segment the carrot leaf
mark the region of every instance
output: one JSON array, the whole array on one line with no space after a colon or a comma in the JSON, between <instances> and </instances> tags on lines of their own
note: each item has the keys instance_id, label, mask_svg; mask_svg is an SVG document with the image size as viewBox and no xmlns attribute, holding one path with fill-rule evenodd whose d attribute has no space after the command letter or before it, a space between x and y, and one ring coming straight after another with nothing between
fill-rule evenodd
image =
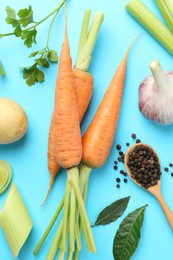
<instances>
[{"instance_id":1,"label":"carrot leaf","mask_svg":"<svg viewBox=\"0 0 173 260\"><path fill-rule=\"evenodd\" d=\"M58 58L57 53L55 50L50 50L48 54L48 59L52 62L58 62Z\"/></svg>"}]
</instances>

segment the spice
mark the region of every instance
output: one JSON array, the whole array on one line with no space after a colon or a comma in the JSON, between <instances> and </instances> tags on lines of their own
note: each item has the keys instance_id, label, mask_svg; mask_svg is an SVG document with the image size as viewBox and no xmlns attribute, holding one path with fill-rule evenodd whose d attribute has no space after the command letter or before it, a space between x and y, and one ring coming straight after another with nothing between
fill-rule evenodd
<instances>
[{"instance_id":1,"label":"spice","mask_svg":"<svg viewBox=\"0 0 173 260\"><path fill-rule=\"evenodd\" d=\"M161 175L159 159L158 158L154 151L150 148L142 144L135 147L133 151L129 153L129 156L127 164L131 172L131 177L136 180L136 182L146 189L157 184L159 179Z\"/></svg>"},{"instance_id":2,"label":"spice","mask_svg":"<svg viewBox=\"0 0 173 260\"><path fill-rule=\"evenodd\" d=\"M164 168L165 172L168 172L169 171L168 167L166 167Z\"/></svg>"},{"instance_id":3,"label":"spice","mask_svg":"<svg viewBox=\"0 0 173 260\"><path fill-rule=\"evenodd\" d=\"M173 176L173 171L171 174L172 178Z\"/></svg>"},{"instance_id":4,"label":"spice","mask_svg":"<svg viewBox=\"0 0 173 260\"><path fill-rule=\"evenodd\" d=\"M169 166L172 167L173 165L172 163L169 163Z\"/></svg>"},{"instance_id":5,"label":"spice","mask_svg":"<svg viewBox=\"0 0 173 260\"><path fill-rule=\"evenodd\" d=\"M119 183L121 181L120 178L116 178L116 181Z\"/></svg>"},{"instance_id":6,"label":"spice","mask_svg":"<svg viewBox=\"0 0 173 260\"><path fill-rule=\"evenodd\" d=\"M134 133L130 136L134 139L136 139L136 134Z\"/></svg>"},{"instance_id":7,"label":"spice","mask_svg":"<svg viewBox=\"0 0 173 260\"><path fill-rule=\"evenodd\" d=\"M119 188L120 188L120 184L117 184L116 187Z\"/></svg>"},{"instance_id":8,"label":"spice","mask_svg":"<svg viewBox=\"0 0 173 260\"><path fill-rule=\"evenodd\" d=\"M126 183L127 183L127 179L125 177L123 181Z\"/></svg>"},{"instance_id":9,"label":"spice","mask_svg":"<svg viewBox=\"0 0 173 260\"><path fill-rule=\"evenodd\" d=\"M116 147L119 151L121 149L121 145L118 144Z\"/></svg>"},{"instance_id":10,"label":"spice","mask_svg":"<svg viewBox=\"0 0 173 260\"><path fill-rule=\"evenodd\" d=\"M115 163L117 166L118 162L119 161L114 161L114 165Z\"/></svg>"},{"instance_id":11,"label":"spice","mask_svg":"<svg viewBox=\"0 0 173 260\"><path fill-rule=\"evenodd\" d=\"M127 141L126 146L129 146L131 144L128 142Z\"/></svg>"},{"instance_id":12,"label":"spice","mask_svg":"<svg viewBox=\"0 0 173 260\"><path fill-rule=\"evenodd\" d=\"M117 170L118 168L117 164L116 166L115 164L114 169Z\"/></svg>"},{"instance_id":13,"label":"spice","mask_svg":"<svg viewBox=\"0 0 173 260\"><path fill-rule=\"evenodd\" d=\"M138 139L137 138L136 143L141 143L141 141L142 140Z\"/></svg>"}]
</instances>

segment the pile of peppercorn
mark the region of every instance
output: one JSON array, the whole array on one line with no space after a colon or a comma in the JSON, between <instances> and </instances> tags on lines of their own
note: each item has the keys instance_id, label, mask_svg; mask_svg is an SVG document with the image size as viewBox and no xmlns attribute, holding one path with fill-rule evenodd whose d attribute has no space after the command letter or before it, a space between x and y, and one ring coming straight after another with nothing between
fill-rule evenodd
<instances>
[{"instance_id":1,"label":"pile of peppercorn","mask_svg":"<svg viewBox=\"0 0 173 260\"><path fill-rule=\"evenodd\" d=\"M118 170L121 176L124 176L123 181L125 183L129 182L128 181L127 177L126 179L127 174L125 170L123 169L122 169L123 167L124 169L124 164L122 165L119 164L124 163L124 159L125 154L122 150L122 148L120 144L118 144L117 143L116 148L118 151L117 161L116 159L114 162L114 167L113 165L114 170ZM131 136L132 139L135 140L136 143L140 143L141 141L142 140L138 139L135 133L132 133ZM121 177L117 177L116 180L117 183L116 187L120 189ZM126 142L126 146L129 147L130 145L130 143L128 142ZM119 165L121 167L121 168L120 170L119 167Z\"/></svg>"},{"instance_id":2,"label":"pile of peppercorn","mask_svg":"<svg viewBox=\"0 0 173 260\"><path fill-rule=\"evenodd\" d=\"M159 179L161 175L159 159L158 158L154 151L150 148L146 146L141 144L141 145L136 146L133 151L129 153L128 161L127 164L131 172L131 177L135 179L137 183L138 183L143 187L146 189L157 184Z\"/></svg>"}]
</instances>

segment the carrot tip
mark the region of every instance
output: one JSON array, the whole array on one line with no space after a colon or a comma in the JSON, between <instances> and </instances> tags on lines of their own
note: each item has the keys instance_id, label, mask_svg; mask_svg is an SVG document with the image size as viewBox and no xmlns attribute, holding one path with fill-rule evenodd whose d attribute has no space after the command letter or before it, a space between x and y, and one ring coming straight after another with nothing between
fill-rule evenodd
<instances>
[{"instance_id":1,"label":"carrot tip","mask_svg":"<svg viewBox=\"0 0 173 260\"><path fill-rule=\"evenodd\" d=\"M50 180L47 193L46 194L40 206L42 207L46 201L48 197L49 194L54 182L54 178L53 176Z\"/></svg>"}]
</instances>

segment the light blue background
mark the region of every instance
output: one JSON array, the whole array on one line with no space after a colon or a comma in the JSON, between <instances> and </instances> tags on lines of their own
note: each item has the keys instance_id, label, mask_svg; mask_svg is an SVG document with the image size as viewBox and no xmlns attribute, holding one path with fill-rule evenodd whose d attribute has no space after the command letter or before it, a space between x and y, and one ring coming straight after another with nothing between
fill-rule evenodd
<instances>
[{"instance_id":1,"label":"light blue background","mask_svg":"<svg viewBox=\"0 0 173 260\"><path fill-rule=\"evenodd\" d=\"M132 48L129 56L126 81L121 113L115 138L111 153L106 163L101 169L93 170L90 179L87 207L90 222L94 223L99 212L107 205L120 198L131 195L131 199L128 208L123 216L118 221L104 227L92 228L97 246L97 255L89 254L83 240L83 248L79 259L113 260L112 251L113 239L121 221L129 212L148 203L145 213L144 223L141 232L141 239L137 249L132 258L134 260L160 260L164 259L169 260L173 259L173 234L157 201L150 194L136 186L129 180L128 184L122 183L121 188L117 190L115 178L119 175L113 169L113 161L117 158L116 144L120 142L125 152L127 140L132 144L131 133L135 132L142 141L151 145L156 149L160 157L163 167L173 160L172 150L173 146L173 126L160 126L145 119L138 110L138 87L143 78L150 74L149 63L152 59L158 59L166 70L173 67L172 57L138 24L132 18L125 9L126 0L87 0L69 0L67 7L69 37L73 62L75 62L79 37L84 11L88 8L92 8L92 16L97 11L104 11L105 17L93 54L93 58L89 70L93 74L95 81L93 97L87 114L82 125L82 133L89 124L117 67L123 56L128 45L136 35L142 32L142 34ZM25 137L20 141L13 144L0 146L0 159L5 159L11 163L13 170L13 180L17 185L33 219L34 226L29 238L23 247L18 258L22 260L45 259L56 229L56 226L38 255L34 257L32 252L55 210L63 195L65 186L66 176L65 172L61 172L56 180L47 202L41 209L40 204L46 192L49 179L47 167L47 145L48 133L54 101L54 91L57 72L57 64L53 65L45 72L46 78L45 82L29 88L22 78L22 74L18 68L33 63L27 57L32 51L43 48L45 44L49 22L48 20L38 27L37 45L28 50L23 44L21 40L14 37L8 37L0 39L0 58L3 62L7 74L6 78L0 78L0 96L12 98L21 104L26 111L29 119L29 128ZM5 23L5 7L9 5L17 10L32 5L34 12L34 17L37 22L57 6L60 1L44 1L0 0L0 33L12 31L10 26ZM51 34L50 47L60 52L64 33L63 12L61 12L54 23ZM169 206L173 211L173 179L170 174L163 172L162 181L162 192ZM9 260L13 259L2 232L0 230L0 260ZM162 19L160 14L153 1L145 0L146 4ZM2 206L8 191L0 197L0 208Z\"/></svg>"}]
</instances>

